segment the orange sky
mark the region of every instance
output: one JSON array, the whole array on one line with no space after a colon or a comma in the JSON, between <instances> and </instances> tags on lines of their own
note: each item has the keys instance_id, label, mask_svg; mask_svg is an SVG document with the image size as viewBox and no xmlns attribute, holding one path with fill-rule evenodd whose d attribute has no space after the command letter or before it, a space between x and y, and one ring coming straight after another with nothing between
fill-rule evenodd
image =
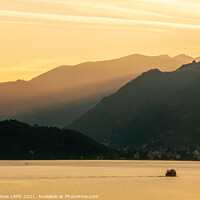
<instances>
[{"instance_id":1,"label":"orange sky","mask_svg":"<svg viewBox=\"0 0 200 200\"><path fill-rule=\"evenodd\" d=\"M200 56L200 0L94 0L0 0L0 82L21 79L27 80L39 74L62 64L73 64L90 60L102 60L114 58L136 53L151 55L167 54L172 55L180 54L184 53L193 56Z\"/></svg>"}]
</instances>

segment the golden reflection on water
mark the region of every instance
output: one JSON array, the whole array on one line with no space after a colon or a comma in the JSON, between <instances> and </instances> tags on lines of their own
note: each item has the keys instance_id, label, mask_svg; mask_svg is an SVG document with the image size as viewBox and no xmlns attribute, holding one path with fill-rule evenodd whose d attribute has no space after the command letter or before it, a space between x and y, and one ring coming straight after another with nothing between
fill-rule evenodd
<instances>
[{"instance_id":1,"label":"golden reflection on water","mask_svg":"<svg viewBox=\"0 0 200 200\"><path fill-rule=\"evenodd\" d=\"M200 162L174 161L0 161L0 195L25 194L44 195L49 194L94 195L99 195L98 199L107 200L161 200L200 200ZM178 177L166 177L164 176L166 169L175 168L178 174Z\"/></svg>"}]
</instances>

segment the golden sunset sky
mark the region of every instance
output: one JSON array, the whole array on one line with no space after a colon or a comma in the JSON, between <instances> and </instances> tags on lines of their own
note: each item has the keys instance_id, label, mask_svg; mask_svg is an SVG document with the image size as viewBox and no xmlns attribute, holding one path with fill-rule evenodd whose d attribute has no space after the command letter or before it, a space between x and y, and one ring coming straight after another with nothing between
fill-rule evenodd
<instances>
[{"instance_id":1,"label":"golden sunset sky","mask_svg":"<svg viewBox=\"0 0 200 200\"><path fill-rule=\"evenodd\" d=\"M153 55L168 54L172 56L184 53L193 56L200 56L200 0L0 0L0 82L21 79L27 80L48 70L64 64L74 64L90 60L95 61L116 58L136 53L148 55Z\"/></svg>"}]
</instances>

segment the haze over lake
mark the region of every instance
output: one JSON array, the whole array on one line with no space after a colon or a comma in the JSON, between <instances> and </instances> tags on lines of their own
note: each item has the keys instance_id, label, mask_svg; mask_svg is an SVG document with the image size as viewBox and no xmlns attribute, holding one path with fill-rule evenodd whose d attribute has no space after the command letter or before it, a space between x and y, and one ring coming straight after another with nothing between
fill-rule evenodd
<instances>
[{"instance_id":1,"label":"haze over lake","mask_svg":"<svg viewBox=\"0 0 200 200\"><path fill-rule=\"evenodd\" d=\"M40 195L48 195L55 194L60 195L64 194L75 195L99 195L98 199L109 200L119 200L123 199L130 200L134 199L137 200L166 200L170 199L181 200L195 200L199 199L200 193L200 162L178 161L98 161L0 161L0 195L9 195L18 194L22 195L27 194L33 194L37 197ZM178 177L164 177L166 170L171 168L177 169Z\"/></svg>"}]
</instances>

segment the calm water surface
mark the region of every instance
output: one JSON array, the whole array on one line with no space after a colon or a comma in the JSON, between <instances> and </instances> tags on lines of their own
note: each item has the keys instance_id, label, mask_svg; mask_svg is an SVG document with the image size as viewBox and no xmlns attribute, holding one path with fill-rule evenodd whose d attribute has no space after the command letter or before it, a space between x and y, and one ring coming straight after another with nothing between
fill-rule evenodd
<instances>
[{"instance_id":1,"label":"calm water surface","mask_svg":"<svg viewBox=\"0 0 200 200\"><path fill-rule=\"evenodd\" d=\"M38 199L38 195L46 195L55 194L59 195L63 194L76 195L99 195L99 200L151 200L200 200L200 162L176 161L0 161L0 195L27 194L34 194ZM166 169L175 168L178 174L178 177L166 177L164 176Z\"/></svg>"}]
</instances>

